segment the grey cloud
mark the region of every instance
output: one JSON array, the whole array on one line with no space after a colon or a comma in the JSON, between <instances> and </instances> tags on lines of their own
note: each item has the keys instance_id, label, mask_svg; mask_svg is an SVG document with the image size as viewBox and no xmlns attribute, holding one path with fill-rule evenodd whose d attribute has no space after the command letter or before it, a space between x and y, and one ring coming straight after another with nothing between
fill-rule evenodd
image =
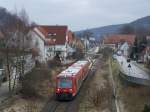
<instances>
[{"instance_id":1,"label":"grey cloud","mask_svg":"<svg viewBox=\"0 0 150 112\"><path fill-rule=\"evenodd\" d=\"M78 30L93 27L102 26L112 24L116 24L129 22L141 17L149 15L150 10L149 3L150 5L150 0L29 0L31 1L23 0L0 0L0 5L9 9L9 10L13 10L15 6L16 6L19 11L23 7L24 7L29 15L30 19L40 24L66 24L73 30Z\"/></svg>"}]
</instances>

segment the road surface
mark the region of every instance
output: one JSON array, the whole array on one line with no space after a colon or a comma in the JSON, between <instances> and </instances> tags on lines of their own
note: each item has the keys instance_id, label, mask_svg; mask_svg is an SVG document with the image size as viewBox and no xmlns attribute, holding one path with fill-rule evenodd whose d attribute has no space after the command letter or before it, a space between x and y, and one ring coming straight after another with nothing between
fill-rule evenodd
<instances>
[{"instance_id":1,"label":"road surface","mask_svg":"<svg viewBox=\"0 0 150 112\"><path fill-rule=\"evenodd\" d=\"M134 82L134 83L146 85L150 86L150 74L149 74L141 69L135 65L134 64L133 62L127 62L127 59L125 57L121 56L116 56L117 61L118 61L120 66L120 70L124 75L127 80L130 81Z\"/></svg>"}]
</instances>

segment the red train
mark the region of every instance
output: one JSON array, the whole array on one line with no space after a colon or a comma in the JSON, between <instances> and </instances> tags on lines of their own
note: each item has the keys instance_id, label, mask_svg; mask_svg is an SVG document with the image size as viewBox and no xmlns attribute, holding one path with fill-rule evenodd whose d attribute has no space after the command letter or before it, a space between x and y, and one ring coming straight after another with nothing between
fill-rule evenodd
<instances>
[{"instance_id":1,"label":"red train","mask_svg":"<svg viewBox=\"0 0 150 112\"><path fill-rule=\"evenodd\" d=\"M78 92L83 82L83 81L87 76L89 70L90 64L90 62L88 61L78 61L72 65L65 70L63 71L59 74L58 75L56 79L56 91L55 89L57 99L60 100L68 100L73 98Z\"/></svg>"}]
</instances>

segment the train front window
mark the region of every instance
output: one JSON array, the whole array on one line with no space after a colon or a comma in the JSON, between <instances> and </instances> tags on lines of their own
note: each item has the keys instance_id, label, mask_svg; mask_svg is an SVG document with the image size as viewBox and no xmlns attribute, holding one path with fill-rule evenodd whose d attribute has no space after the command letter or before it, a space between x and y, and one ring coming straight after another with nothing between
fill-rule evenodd
<instances>
[{"instance_id":1,"label":"train front window","mask_svg":"<svg viewBox=\"0 0 150 112\"><path fill-rule=\"evenodd\" d=\"M70 79L64 78L60 78L58 83L58 87L61 88L72 88L72 80Z\"/></svg>"}]
</instances>

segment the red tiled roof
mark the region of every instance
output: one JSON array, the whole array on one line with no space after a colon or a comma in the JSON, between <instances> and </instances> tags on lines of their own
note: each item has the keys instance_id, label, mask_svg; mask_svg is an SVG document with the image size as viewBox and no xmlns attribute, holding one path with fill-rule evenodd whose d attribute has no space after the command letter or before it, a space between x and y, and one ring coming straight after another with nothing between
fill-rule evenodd
<instances>
[{"instance_id":1,"label":"red tiled roof","mask_svg":"<svg viewBox=\"0 0 150 112\"><path fill-rule=\"evenodd\" d=\"M120 34L116 35L118 34L114 35L109 35L104 38L104 44L114 44L122 42L129 42L127 43L133 45L133 44L135 40L135 35L130 35Z\"/></svg>"},{"instance_id":2,"label":"red tiled roof","mask_svg":"<svg viewBox=\"0 0 150 112\"><path fill-rule=\"evenodd\" d=\"M67 30L68 32L68 27L66 26L56 26L58 25L54 26L43 25L39 25L37 26L36 26L40 32L44 35L46 40L47 40L46 43L47 44L55 44L53 43L60 45L65 44L66 40ZM55 43L54 41L55 39Z\"/></svg>"}]
</instances>

